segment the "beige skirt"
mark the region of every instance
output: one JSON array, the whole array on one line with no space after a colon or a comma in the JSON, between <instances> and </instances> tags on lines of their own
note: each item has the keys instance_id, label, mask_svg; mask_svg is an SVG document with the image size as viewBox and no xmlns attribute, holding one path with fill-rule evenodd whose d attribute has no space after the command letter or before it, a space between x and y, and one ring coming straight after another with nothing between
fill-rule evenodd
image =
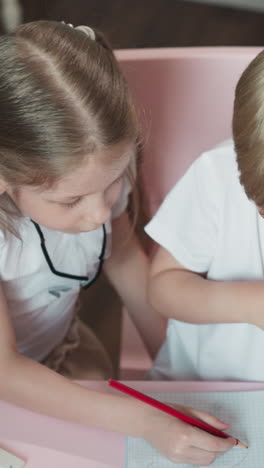
<instances>
[{"instance_id":1,"label":"beige skirt","mask_svg":"<svg viewBox=\"0 0 264 468\"><path fill-rule=\"evenodd\" d=\"M79 319L77 312L73 319L69 330L63 342L52 351L43 362L44 365L66 377L76 380L106 380L113 376L113 368L109 357L102 344L91 329Z\"/></svg>"}]
</instances>

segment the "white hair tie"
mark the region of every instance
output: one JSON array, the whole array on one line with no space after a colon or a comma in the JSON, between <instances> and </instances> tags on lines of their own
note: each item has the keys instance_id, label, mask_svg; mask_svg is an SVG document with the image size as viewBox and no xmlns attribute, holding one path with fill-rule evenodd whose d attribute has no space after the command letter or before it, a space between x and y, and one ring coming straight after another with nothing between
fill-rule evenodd
<instances>
[{"instance_id":1,"label":"white hair tie","mask_svg":"<svg viewBox=\"0 0 264 468\"><path fill-rule=\"evenodd\" d=\"M88 26L84 25L79 25L81 26L74 27L73 24L69 23L65 23L63 20L61 23L66 25L74 29L79 30L86 34L90 39L95 41L96 40L96 36L94 30Z\"/></svg>"},{"instance_id":2,"label":"white hair tie","mask_svg":"<svg viewBox=\"0 0 264 468\"><path fill-rule=\"evenodd\" d=\"M90 39L95 41L96 40L96 36L94 31L91 27L84 25L79 25L81 26L77 26L75 29L79 30L85 33Z\"/></svg>"},{"instance_id":3,"label":"white hair tie","mask_svg":"<svg viewBox=\"0 0 264 468\"><path fill-rule=\"evenodd\" d=\"M64 21L61 21L61 23L72 28L74 28L73 24L69 23L65 23Z\"/></svg>"}]
</instances>

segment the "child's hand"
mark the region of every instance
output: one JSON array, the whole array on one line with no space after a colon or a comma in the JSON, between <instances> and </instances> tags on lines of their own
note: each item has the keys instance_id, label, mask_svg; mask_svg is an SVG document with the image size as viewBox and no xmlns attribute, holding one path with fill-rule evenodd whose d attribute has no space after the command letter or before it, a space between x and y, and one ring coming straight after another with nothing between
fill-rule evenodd
<instances>
[{"instance_id":1,"label":"child's hand","mask_svg":"<svg viewBox=\"0 0 264 468\"><path fill-rule=\"evenodd\" d=\"M148 417L147 428L144 438L154 447L174 463L185 463L206 466L210 464L219 456L234 446L237 441L233 438L223 439L214 436L198 428L194 427L175 418L169 416L160 411L152 410L152 416ZM170 405L183 412L203 421L220 430L224 430L229 426L217 418L207 413L190 408L182 407L175 405Z\"/></svg>"}]
</instances>

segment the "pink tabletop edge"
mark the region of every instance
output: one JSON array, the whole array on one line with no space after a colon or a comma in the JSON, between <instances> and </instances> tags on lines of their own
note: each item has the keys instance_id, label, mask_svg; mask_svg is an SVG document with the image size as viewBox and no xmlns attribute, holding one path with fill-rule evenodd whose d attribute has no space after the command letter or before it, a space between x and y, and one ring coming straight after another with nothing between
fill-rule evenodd
<instances>
[{"instance_id":1,"label":"pink tabletop edge","mask_svg":"<svg viewBox=\"0 0 264 468\"><path fill-rule=\"evenodd\" d=\"M124 467L125 453L125 437L120 434L98 430L40 415L16 407L0 401L0 408L1 420L4 424L0 423L0 444L14 450L20 447L20 451L27 459L32 460L46 450L46 456L53 451L57 457L59 452L64 461L61 466L65 467L65 456L68 456L69 460L73 457L82 457L86 462L86 467ZM264 390L264 383L230 382L154 382L145 381L139 382L130 381L126 384L142 392L150 393L197 392L244 391ZM110 388L107 382L77 382L96 391L102 391L117 392ZM31 468L38 466L31 461L27 467ZM81 461L76 466L82 466ZM104 450L101 449L103 444Z\"/></svg>"}]
</instances>

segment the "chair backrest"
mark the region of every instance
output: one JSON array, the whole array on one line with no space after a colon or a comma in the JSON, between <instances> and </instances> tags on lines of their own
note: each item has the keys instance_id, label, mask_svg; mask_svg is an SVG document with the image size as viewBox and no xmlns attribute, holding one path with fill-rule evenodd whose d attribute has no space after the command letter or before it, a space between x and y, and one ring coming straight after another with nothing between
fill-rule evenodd
<instances>
[{"instance_id":1,"label":"chair backrest","mask_svg":"<svg viewBox=\"0 0 264 468\"><path fill-rule=\"evenodd\" d=\"M159 49L124 50L115 52L127 78L130 88L135 99L142 119L145 145L142 171L147 212L150 217L154 214L166 194L195 158L203 151L231 136L231 123L234 92L236 84L242 72L248 64L262 49L257 47L211 47L207 48L181 48Z\"/></svg>"},{"instance_id":2,"label":"chair backrest","mask_svg":"<svg viewBox=\"0 0 264 468\"><path fill-rule=\"evenodd\" d=\"M129 85L138 107L143 123L145 142L142 170L144 189L144 210L149 218L155 213L167 193L195 158L203 151L231 136L231 119L235 86L243 70L261 49L256 47L213 47L209 48L185 48L124 50L115 52L127 78ZM148 355L127 313L125 311L122 327L120 368L120 376L124 379L139 379L151 365Z\"/></svg>"}]
</instances>

